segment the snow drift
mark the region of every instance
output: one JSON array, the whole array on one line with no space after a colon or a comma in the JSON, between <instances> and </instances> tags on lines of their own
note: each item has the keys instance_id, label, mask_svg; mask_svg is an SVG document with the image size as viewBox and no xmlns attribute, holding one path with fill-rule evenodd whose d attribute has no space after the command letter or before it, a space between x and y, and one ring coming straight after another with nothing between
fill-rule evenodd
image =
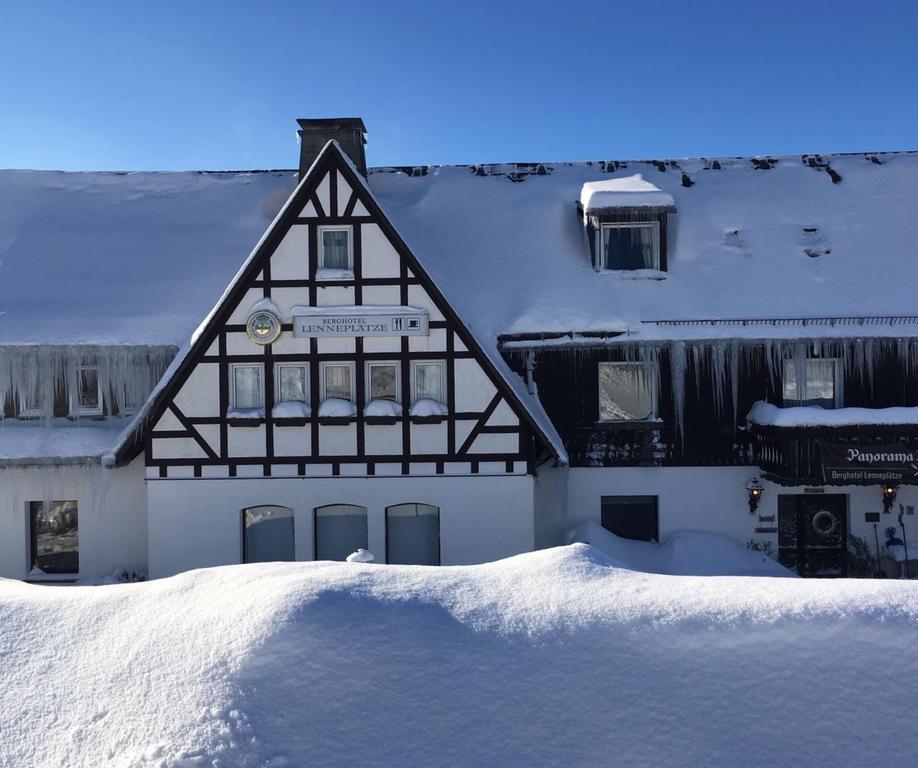
<instances>
[{"instance_id":1,"label":"snow drift","mask_svg":"<svg viewBox=\"0 0 918 768\"><path fill-rule=\"evenodd\" d=\"M568 534L568 541L589 544L603 552L617 565L624 568L651 573L694 576L763 576L796 577L793 573L761 551L752 551L738 545L727 537L716 533L697 531L682 531L674 533L662 544L624 539L607 530L594 520L588 520L574 527Z\"/></svg>"},{"instance_id":2,"label":"snow drift","mask_svg":"<svg viewBox=\"0 0 918 768\"><path fill-rule=\"evenodd\" d=\"M158 582L96 587L39 587L0 581L0 763L4 766L457 766L492 765L763 766L793 762L813 766L906 765L918 754L918 739L907 697L918 675L918 592L906 582L671 577L617 569L599 550L578 544L479 566L442 568L320 562L234 566L196 571Z\"/></svg>"}]
</instances>

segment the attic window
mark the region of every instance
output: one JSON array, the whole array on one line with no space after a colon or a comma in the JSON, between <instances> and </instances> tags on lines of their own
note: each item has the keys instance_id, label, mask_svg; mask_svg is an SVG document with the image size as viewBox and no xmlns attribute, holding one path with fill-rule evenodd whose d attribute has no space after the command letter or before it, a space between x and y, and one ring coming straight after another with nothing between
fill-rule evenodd
<instances>
[{"instance_id":1,"label":"attic window","mask_svg":"<svg viewBox=\"0 0 918 768\"><path fill-rule=\"evenodd\" d=\"M71 416L95 416L102 415L103 411L102 391L98 365L81 364L76 367L76 388L75 397L71 404Z\"/></svg>"},{"instance_id":2,"label":"attic window","mask_svg":"<svg viewBox=\"0 0 918 768\"><path fill-rule=\"evenodd\" d=\"M351 231L351 227L339 227L320 227L318 232L319 238L319 268L317 276L321 279L347 279L353 277L353 255Z\"/></svg>"},{"instance_id":3,"label":"attic window","mask_svg":"<svg viewBox=\"0 0 918 768\"><path fill-rule=\"evenodd\" d=\"M632 271L641 270L666 271L666 233L667 215L676 211L673 197L637 175L585 183L582 188L579 206L592 252L594 268L598 271Z\"/></svg>"},{"instance_id":4,"label":"attic window","mask_svg":"<svg viewBox=\"0 0 918 768\"><path fill-rule=\"evenodd\" d=\"M601 224L601 250L599 256L599 268L603 270L619 270L660 269L660 221L646 221L644 222L618 222Z\"/></svg>"}]
</instances>

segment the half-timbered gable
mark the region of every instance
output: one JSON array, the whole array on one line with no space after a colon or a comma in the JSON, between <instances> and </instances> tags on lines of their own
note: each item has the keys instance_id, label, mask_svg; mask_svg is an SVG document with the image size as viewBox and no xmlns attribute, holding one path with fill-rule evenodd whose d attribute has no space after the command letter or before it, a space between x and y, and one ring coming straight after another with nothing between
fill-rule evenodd
<instances>
[{"instance_id":1,"label":"half-timbered gable","mask_svg":"<svg viewBox=\"0 0 918 768\"><path fill-rule=\"evenodd\" d=\"M147 477L281 477L467 474L526 474L533 454L531 433L520 405L384 215L356 169L333 141L319 156L206 323L157 404L146 439ZM279 336L265 344L251 328L259 311L280 321Z\"/></svg>"}]
</instances>

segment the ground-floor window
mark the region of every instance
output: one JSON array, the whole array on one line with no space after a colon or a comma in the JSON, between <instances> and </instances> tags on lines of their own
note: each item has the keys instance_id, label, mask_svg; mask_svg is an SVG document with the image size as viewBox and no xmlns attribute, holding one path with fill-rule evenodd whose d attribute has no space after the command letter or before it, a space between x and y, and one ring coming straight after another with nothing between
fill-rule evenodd
<instances>
[{"instance_id":1,"label":"ground-floor window","mask_svg":"<svg viewBox=\"0 0 918 768\"><path fill-rule=\"evenodd\" d=\"M394 564L440 565L440 540L439 507L420 503L406 503L387 507L386 515L387 563Z\"/></svg>"},{"instance_id":2,"label":"ground-floor window","mask_svg":"<svg viewBox=\"0 0 918 768\"><path fill-rule=\"evenodd\" d=\"M294 519L292 509L280 506L257 506L243 510L243 563L286 561L295 561Z\"/></svg>"},{"instance_id":3,"label":"ground-floor window","mask_svg":"<svg viewBox=\"0 0 918 768\"><path fill-rule=\"evenodd\" d=\"M31 548L31 567L49 574L77 574L79 569L78 514L78 503L74 500L44 502L40 501L28 501Z\"/></svg>"},{"instance_id":4,"label":"ground-floor window","mask_svg":"<svg viewBox=\"0 0 918 768\"><path fill-rule=\"evenodd\" d=\"M618 496L602 496L601 501L601 523L604 528L623 538L647 541L654 540L659 542L658 505L658 497L654 495L622 495Z\"/></svg>"},{"instance_id":5,"label":"ground-floor window","mask_svg":"<svg viewBox=\"0 0 918 768\"><path fill-rule=\"evenodd\" d=\"M347 556L360 548L368 549L367 509L362 506L346 504L333 504L315 508L315 560L345 560Z\"/></svg>"}]
</instances>

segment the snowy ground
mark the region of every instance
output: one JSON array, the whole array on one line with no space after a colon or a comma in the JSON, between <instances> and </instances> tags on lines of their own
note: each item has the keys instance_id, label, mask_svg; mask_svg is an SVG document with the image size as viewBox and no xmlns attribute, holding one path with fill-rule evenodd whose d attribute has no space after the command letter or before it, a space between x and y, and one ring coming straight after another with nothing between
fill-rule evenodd
<instances>
[{"instance_id":1,"label":"snowy ground","mask_svg":"<svg viewBox=\"0 0 918 768\"><path fill-rule=\"evenodd\" d=\"M815 766L912 765L918 748L911 696L918 682L918 592L914 583L891 581L814 581L766 578L665 576L622 569L594 547L576 544L480 566L436 568L347 563L297 563L236 566L202 570L155 582L95 587L41 587L0 580L0 766L477 766L770 766L784 764Z\"/></svg>"}]
</instances>

